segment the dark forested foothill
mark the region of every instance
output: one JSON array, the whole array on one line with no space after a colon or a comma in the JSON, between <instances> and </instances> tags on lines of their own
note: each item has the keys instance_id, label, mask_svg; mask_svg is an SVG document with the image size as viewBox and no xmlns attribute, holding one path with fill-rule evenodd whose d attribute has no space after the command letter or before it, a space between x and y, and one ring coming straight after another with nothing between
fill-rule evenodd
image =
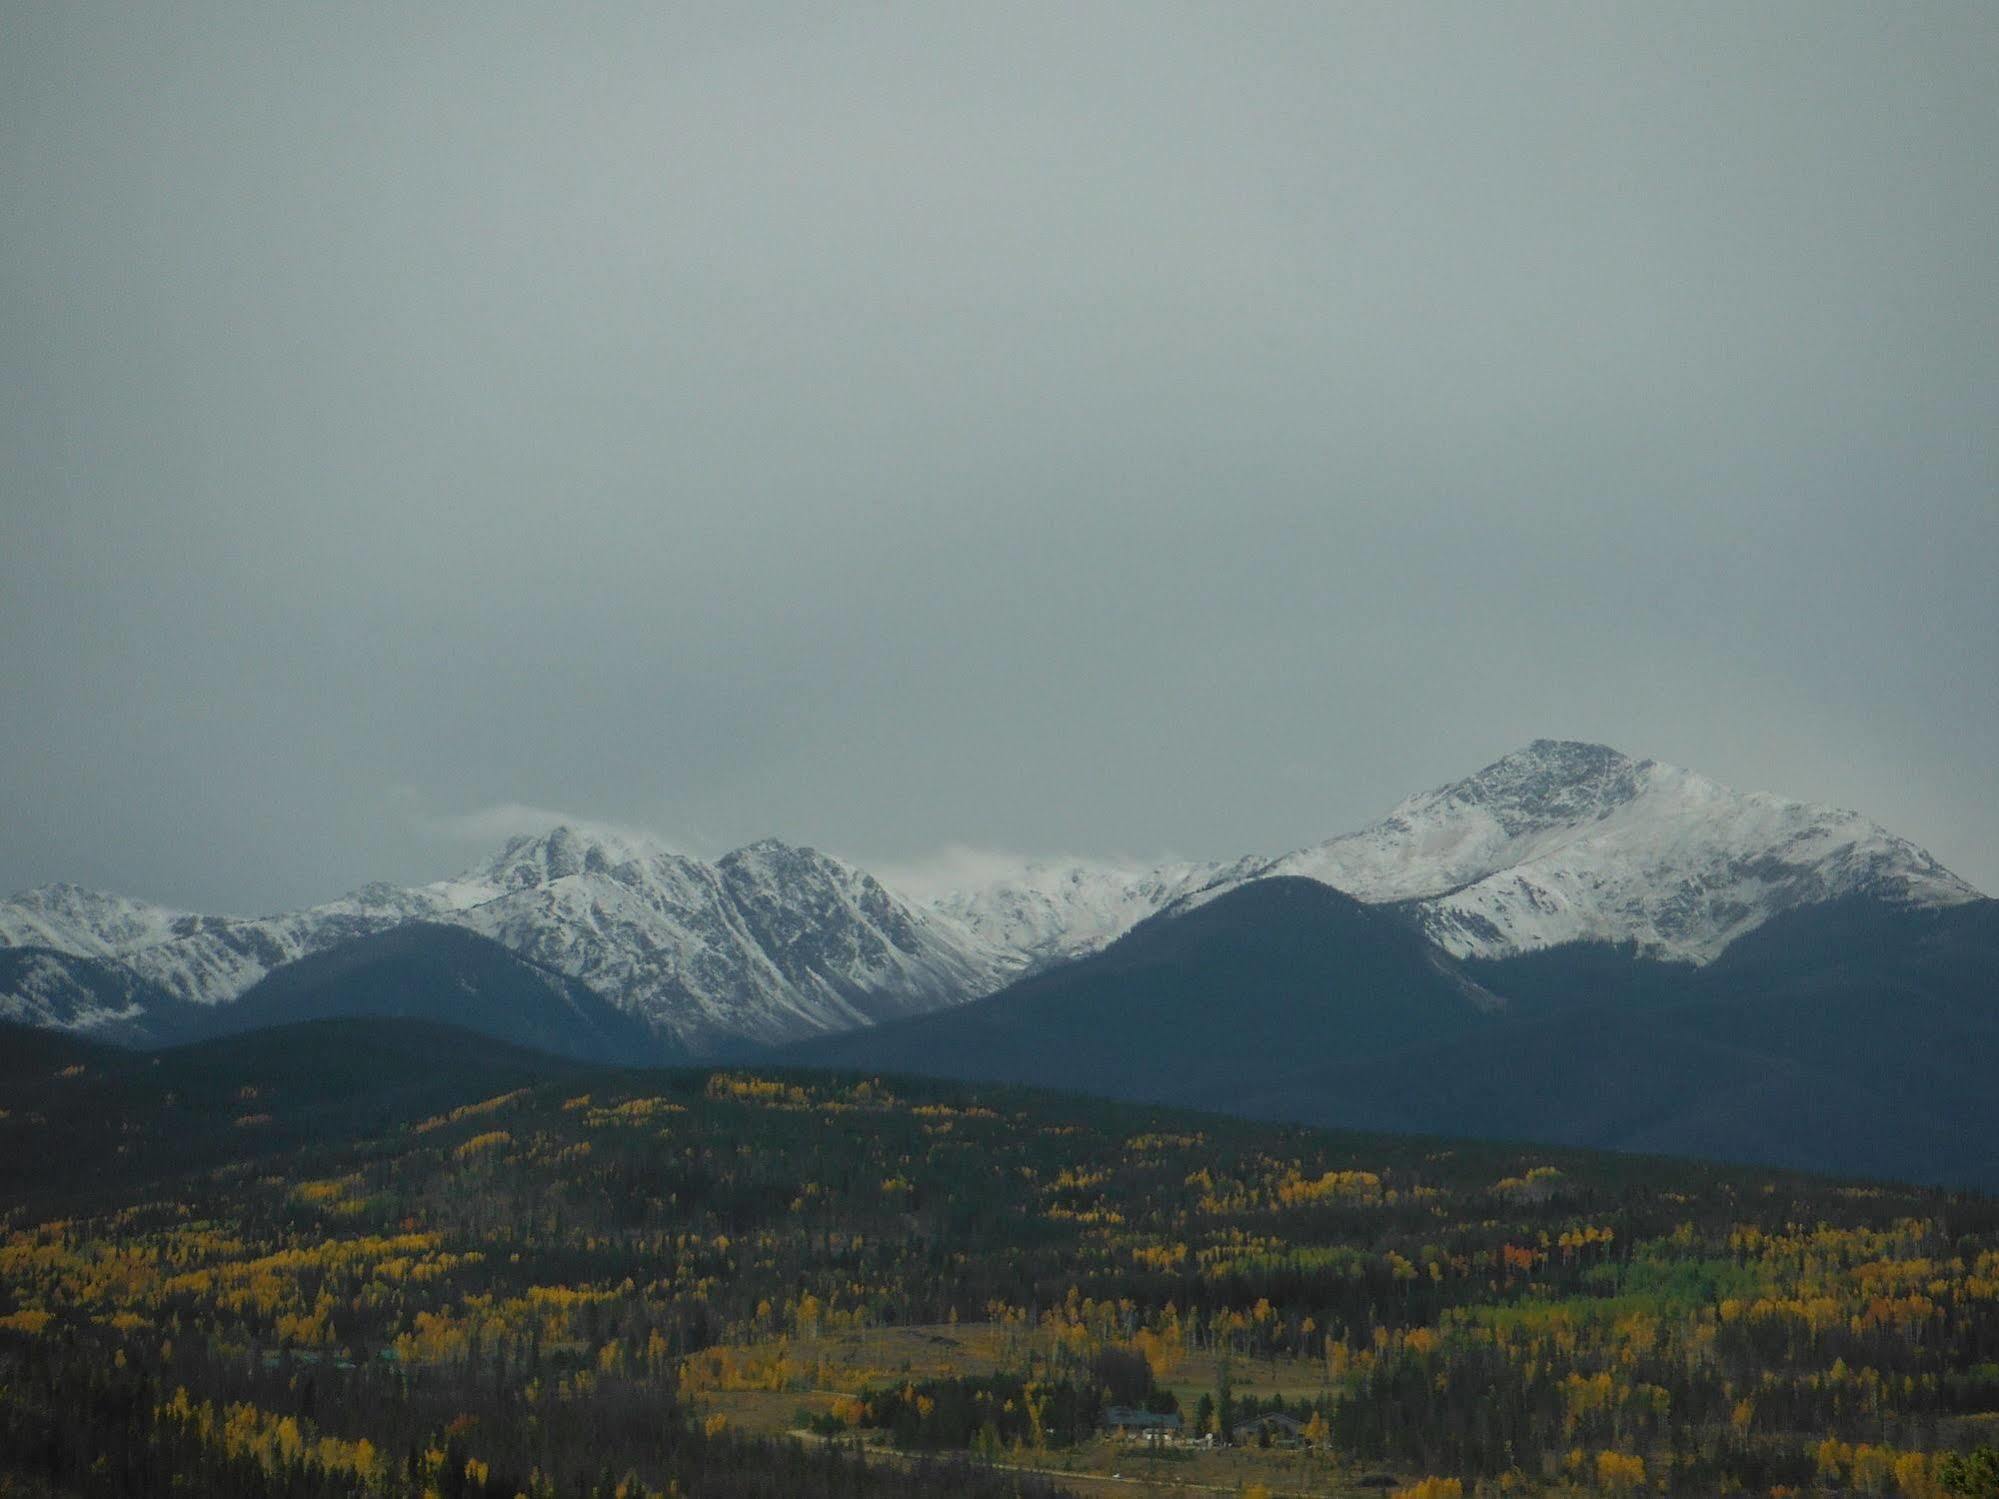
<instances>
[{"instance_id":1,"label":"dark forested foothill","mask_svg":"<svg viewBox=\"0 0 1999 1499\"><path fill-rule=\"evenodd\" d=\"M1999 901L1980 899L1938 909L1858 897L1805 905L1772 917L1704 966L1658 958L1628 944L1574 943L1499 959L1454 960L1422 938L1394 905L1365 905L1309 879L1254 880L1190 911L1152 917L1100 952L1035 973L992 996L925 1016L794 1044L784 1054L797 1063L1062 1088L1337 1128L1442 1134L1788 1165L1800 1169L1999 1190Z\"/></svg>"}]
</instances>

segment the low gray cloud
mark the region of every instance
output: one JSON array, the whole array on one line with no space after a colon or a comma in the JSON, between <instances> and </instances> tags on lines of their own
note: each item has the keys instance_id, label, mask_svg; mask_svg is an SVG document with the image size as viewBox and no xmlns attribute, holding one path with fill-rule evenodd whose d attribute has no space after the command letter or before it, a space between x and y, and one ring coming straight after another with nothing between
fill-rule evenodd
<instances>
[{"instance_id":1,"label":"low gray cloud","mask_svg":"<svg viewBox=\"0 0 1999 1499\"><path fill-rule=\"evenodd\" d=\"M579 815L573 811L520 803L500 803L456 813L441 813L424 810L420 796L409 788L399 788L393 799L414 831L448 849L489 851L516 837L536 835L559 826L606 839L680 852L681 844L654 829Z\"/></svg>"},{"instance_id":2,"label":"low gray cloud","mask_svg":"<svg viewBox=\"0 0 1999 1499\"><path fill-rule=\"evenodd\" d=\"M1998 16L1989 5L1132 7L600 8L0 4L0 887L72 878L192 905L263 909L446 870L462 843L399 806L566 808L718 849L771 832L871 862L907 864L944 845L1231 856L1323 838L1539 735L1595 738L1751 786L1862 808L1988 889L1999 887L1999 589Z\"/></svg>"}]
</instances>

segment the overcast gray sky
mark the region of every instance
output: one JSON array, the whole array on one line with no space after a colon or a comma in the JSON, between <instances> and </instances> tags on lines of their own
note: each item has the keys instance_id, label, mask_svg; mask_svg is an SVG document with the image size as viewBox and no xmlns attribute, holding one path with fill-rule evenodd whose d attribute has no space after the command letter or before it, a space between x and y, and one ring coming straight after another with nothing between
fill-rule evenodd
<instances>
[{"instance_id":1,"label":"overcast gray sky","mask_svg":"<svg viewBox=\"0 0 1999 1499\"><path fill-rule=\"evenodd\" d=\"M0 891L65 878L203 908L264 910L454 870L536 807L651 829L702 853L772 833L872 863L906 863L948 843L1044 852L1230 855L1322 839L1540 735L1595 738L1741 784L1857 807L1999 890L1999 6L1976 4L934 6L0 4Z\"/></svg>"}]
</instances>

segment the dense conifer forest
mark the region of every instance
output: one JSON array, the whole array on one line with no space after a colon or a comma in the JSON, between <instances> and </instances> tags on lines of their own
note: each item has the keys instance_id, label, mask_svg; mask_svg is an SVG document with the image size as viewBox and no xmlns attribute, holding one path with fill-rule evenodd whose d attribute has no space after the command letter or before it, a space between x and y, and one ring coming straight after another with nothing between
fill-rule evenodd
<instances>
[{"instance_id":1,"label":"dense conifer forest","mask_svg":"<svg viewBox=\"0 0 1999 1499\"><path fill-rule=\"evenodd\" d=\"M141 1057L50 1045L20 1052L0 1082L0 1159L8 1161L0 1267L0 1491L26 1494L463 1495L1025 1494L1161 1490L1344 1494L1944 1494L1990 1492L1999 1409L1999 1203L1980 1196L1577 1151L1321 1132L1001 1087L757 1068L633 1072L549 1062L433 1029L352 1022ZM1155 1444L1103 1435L1113 1412L1147 1411L1175 1436ZM334 1052L367 1056L368 1088L319 1083Z\"/></svg>"}]
</instances>

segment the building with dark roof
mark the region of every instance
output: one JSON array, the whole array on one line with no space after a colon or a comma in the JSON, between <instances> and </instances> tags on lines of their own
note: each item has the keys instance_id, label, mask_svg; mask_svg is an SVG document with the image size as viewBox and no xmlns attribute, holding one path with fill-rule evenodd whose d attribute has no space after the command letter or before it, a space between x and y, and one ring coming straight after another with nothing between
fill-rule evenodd
<instances>
[{"instance_id":1,"label":"building with dark roof","mask_svg":"<svg viewBox=\"0 0 1999 1499\"><path fill-rule=\"evenodd\" d=\"M1127 1440L1138 1439L1154 1442L1178 1441L1183 1427L1178 1413L1158 1413L1137 1408L1113 1406L1106 1409L1100 1422L1100 1429L1107 1435Z\"/></svg>"}]
</instances>

